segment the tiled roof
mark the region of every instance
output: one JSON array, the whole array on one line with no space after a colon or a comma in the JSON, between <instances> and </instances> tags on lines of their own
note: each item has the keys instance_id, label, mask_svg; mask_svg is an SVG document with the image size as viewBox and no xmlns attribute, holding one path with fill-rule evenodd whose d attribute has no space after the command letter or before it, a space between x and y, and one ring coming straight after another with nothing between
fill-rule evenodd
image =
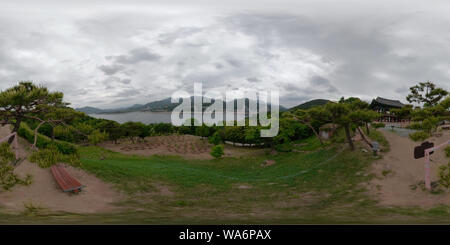
<instances>
[{"instance_id":1,"label":"tiled roof","mask_svg":"<svg viewBox=\"0 0 450 245\"><path fill-rule=\"evenodd\" d=\"M398 107L400 108L404 106L405 105L398 100L392 100L379 97L378 97L374 100L377 102L381 104L382 104L394 107Z\"/></svg>"}]
</instances>

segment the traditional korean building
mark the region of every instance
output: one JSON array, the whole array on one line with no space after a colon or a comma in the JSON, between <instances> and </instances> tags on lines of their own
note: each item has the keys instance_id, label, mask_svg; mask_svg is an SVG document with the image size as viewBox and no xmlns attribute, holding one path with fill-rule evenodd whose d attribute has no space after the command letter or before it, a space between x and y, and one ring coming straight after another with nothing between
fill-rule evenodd
<instances>
[{"instance_id":1,"label":"traditional korean building","mask_svg":"<svg viewBox=\"0 0 450 245\"><path fill-rule=\"evenodd\" d=\"M372 101L369 107L369 108L378 112L382 114L382 116L377 120L380 122L399 122L402 121L398 119L394 114L390 112L391 109L396 108L401 108L405 106L405 105L398 100L392 100L379 97L378 97Z\"/></svg>"}]
</instances>

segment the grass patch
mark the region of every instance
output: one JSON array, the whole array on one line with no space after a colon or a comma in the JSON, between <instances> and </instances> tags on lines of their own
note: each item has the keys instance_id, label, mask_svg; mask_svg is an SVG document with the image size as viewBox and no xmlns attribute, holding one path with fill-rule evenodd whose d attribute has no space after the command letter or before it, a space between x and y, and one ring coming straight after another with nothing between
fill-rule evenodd
<instances>
[{"instance_id":1,"label":"grass patch","mask_svg":"<svg viewBox=\"0 0 450 245\"><path fill-rule=\"evenodd\" d=\"M383 135L382 133L377 130L370 130L368 137L374 141L375 141L379 142L382 147L383 147L385 152L388 152L390 149L390 145L389 143Z\"/></svg>"},{"instance_id":2,"label":"grass patch","mask_svg":"<svg viewBox=\"0 0 450 245\"><path fill-rule=\"evenodd\" d=\"M179 157L158 156L148 157L124 155L93 146L80 148L82 167L106 181L115 183L117 187L133 196L139 192L151 190L151 183L165 183L173 188L176 193L176 197L152 197L151 203L139 201L140 199L126 201L123 205L129 207L138 207L148 211L144 216L151 217L152 222L175 223L181 221L177 218L180 212L191 217L187 223L217 223L217 210L226 214L233 214L239 218L221 217L222 221L234 220L240 223L256 223L272 222L277 219L281 222L295 223L314 220L319 223L328 219L323 218L341 207L353 203L362 207L373 205L373 201L369 199L363 194L365 190L359 184L370 179L369 175L363 174L372 160L371 156L357 151L342 150L343 145L337 145L324 148L315 148L316 141L310 138L301 145L316 151L306 153L290 152L267 156L235 158L224 158L220 160L186 160ZM259 165L268 158L277 163L264 168ZM258 210L266 210L264 217L249 217ZM166 220L161 222L160 216L165 216ZM249 188L238 188L245 185ZM173 211L175 206L179 211Z\"/></svg>"},{"instance_id":3,"label":"grass patch","mask_svg":"<svg viewBox=\"0 0 450 245\"><path fill-rule=\"evenodd\" d=\"M315 137L310 137L305 139L299 140L294 142L295 145L299 145L295 149L302 151L314 151L322 147L319 140L314 136ZM329 142L324 142L325 145L329 145Z\"/></svg>"}]
</instances>

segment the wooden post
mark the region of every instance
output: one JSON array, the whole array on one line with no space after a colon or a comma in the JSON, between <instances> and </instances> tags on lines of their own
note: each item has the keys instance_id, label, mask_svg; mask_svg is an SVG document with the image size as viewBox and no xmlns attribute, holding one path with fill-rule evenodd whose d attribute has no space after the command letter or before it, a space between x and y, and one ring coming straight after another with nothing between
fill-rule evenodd
<instances>
[{"instance_id":1,"label":"wooden post","mask_svg":"<svg viewBox=\"0 0 450 245\"><path fill-rule=\"evenodd\" d=\"M430 170L430 155L428 149L425 152L425 187L429 190L431 190ZM432 147L431 149L433 149Z\"/></svg>"},{"instance_id":2,"label":"wooden post","mask_svg":"<svg viewBox=\"0 0 450 245\"><path fill-rule=\"evenodd\" d=\"M439 145L425 150L425 187L429 190L431 190L431 186L430 171L430 153L442 147L450 144L450 140L448 141L443 143Z\"/></svg>"}]
</instances>

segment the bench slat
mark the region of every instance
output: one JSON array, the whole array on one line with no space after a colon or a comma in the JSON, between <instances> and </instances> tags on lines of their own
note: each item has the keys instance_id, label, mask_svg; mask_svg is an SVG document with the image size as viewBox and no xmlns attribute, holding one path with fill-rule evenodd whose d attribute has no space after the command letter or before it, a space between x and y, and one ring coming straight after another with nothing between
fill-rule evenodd
<instances>
[{"instance_id":1,"label":"bench slat","mask_svg":"<svg viewBox=\"0 0 450 245\"><path fill-rule=\"evenodd\" d=\"M58 168L58 169L63 177L70 188L81 189L82 185L75 179L67 173L63 167Z\"/></svg>"},{"instance_id":2,"label":"bench slat","mask_svg":"<svg viewBox=\"0 0 450 245\"><path fill-rule=\"evenodd\" d=\"M69 188L69 187L62 177L60 172L59 172L57 167L56 166L52 166L51 169L53 175L56 181L60 187L63 191Z\"/></svg>"},{"instance_id":3,"label":"bench slat","mask_svg":"<svg viewBox=\"0 0 450 245\"><path fill-rule=\"evenodd\" d=\"M64 192L76 192L80 191L83 187L78 180L75 179L68 174L65 170L63 166L58 164L51 167L51 171L56 181L60 187Z\"/></svg>"}]
</instances>

